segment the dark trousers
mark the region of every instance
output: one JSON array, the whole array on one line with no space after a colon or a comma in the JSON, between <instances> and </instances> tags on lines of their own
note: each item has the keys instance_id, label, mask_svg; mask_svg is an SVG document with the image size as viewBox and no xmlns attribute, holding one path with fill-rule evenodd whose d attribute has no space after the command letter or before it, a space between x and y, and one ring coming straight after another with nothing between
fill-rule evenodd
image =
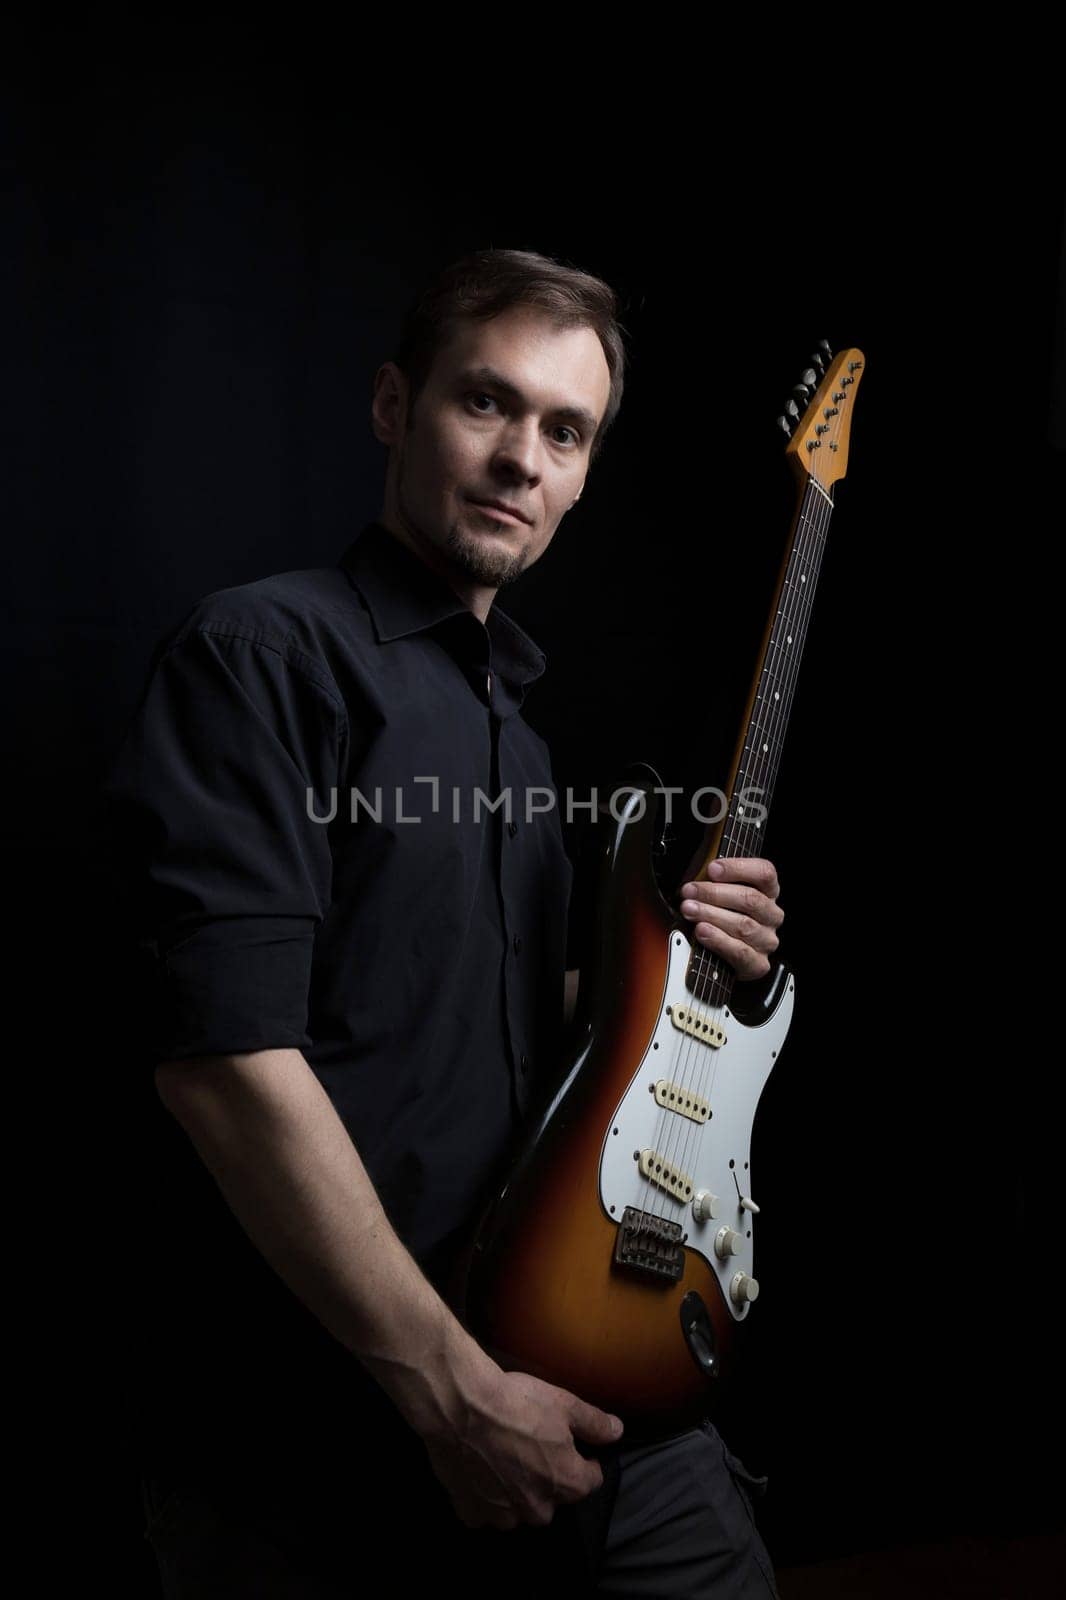
<instances>
[{"instance_id":1,"label":"dark trousers","mask_svg":"<svg viewBox=\"0 0 1066 1600\"><path fill-rule=\"evenodd\" d=\"M295 1499L269 1495L239 1507L186 1481L142 1480L147 1538L154 1548L166 1600L344 1600L365 1595L371 1578L393 1596L435 1592L442 1581L456 1583L466 1599L491 1595L497 1600L561 1600L572 1595L625 1597L629 1600L761 1600L777 1595L771 1562L755 1523L753 1504L765 1488L728 1449L712 1423L652 1446L610 1448L598 1454L605 1472L603 1487L583 1500L558 1508L550 1526L502 1530L465 1528L427 1464L397 1478L370 1459L359 1462L359 1476L320 1478Z\"/></svg>"}]
</instances>

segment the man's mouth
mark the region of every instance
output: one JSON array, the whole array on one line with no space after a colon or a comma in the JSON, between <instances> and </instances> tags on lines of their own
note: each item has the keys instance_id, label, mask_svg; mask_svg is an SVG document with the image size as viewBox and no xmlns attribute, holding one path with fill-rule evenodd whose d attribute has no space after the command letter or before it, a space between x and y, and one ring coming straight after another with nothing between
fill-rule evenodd
<instances>
[{"instance_id":1,"label":"man's mouth","mask_svg":"<svg viewBox=\"0 0 1066 1600\"><path fill-rule=\"evenodd\" d=\"M468 497L474 506L492 519L516 525L526 525L531 519L522 513L516 508L501 501L491 500L480 500L473 497Z\"/></svg>"}]
</instances>

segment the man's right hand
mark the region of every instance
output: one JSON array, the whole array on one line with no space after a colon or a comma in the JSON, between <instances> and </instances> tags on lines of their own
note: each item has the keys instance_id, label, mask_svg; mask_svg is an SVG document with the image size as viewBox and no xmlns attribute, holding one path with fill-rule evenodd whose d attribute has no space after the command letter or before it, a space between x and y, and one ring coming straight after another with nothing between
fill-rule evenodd
<instances>
[{"instance_id":1,"label":"man's right hand","mask_svg":"<svg viewBox=\"0 0 1066 1600\"><path fill-rule=\"evenodd\" d=\"M460 1519L471 1526L550 1522L558 1502L581 1499L603 1483L600 1464L579 1454L574 1440L601 1447L616 1440L611 1417L567 1391L522 1373L506 1371L476 1342L428 1280L392 1226L348 1131L301 1051L278 1049L159 1062L155 1078L163 1103L186 1130L242 1227L282 1280L369 1372L426 1445L435 1472L448 1491Z\"/></svg>"},{"instance_id":2,"label":"man's right hand","mask_svg":"<svg viewBox=\"0 0 1066 1600\"><path fill-rule=\"evenodd\" d=\"M423 1438L434 1470L448 1492L459 1519L469 1527L488 1526L507 1530L522 1524L546 1525L552 1521L558 1503L580 1500L603 1485L601 1464L585 1457L575 1448L575 1439L600 1448L616 1442L622 1434L621 1421L567 1391L524 1373L496 1369L499 1377L469 1406L462 1425Z\"/></svg>"}]
</instances>

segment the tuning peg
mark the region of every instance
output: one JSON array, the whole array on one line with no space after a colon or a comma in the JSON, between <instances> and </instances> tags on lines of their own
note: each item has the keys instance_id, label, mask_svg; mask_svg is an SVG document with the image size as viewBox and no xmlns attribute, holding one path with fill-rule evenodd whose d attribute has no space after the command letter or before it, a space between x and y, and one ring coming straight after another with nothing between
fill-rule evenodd
<instances>
[{"instance_id":1,"label":"tuning peg","mask_svg":"<svg viewBox=\"0 0 1066 1600\"><path fill-rule=\"evenodd\" d=\"M813 391L817 386L818 376L812 368L806 368L801 376L801 382Z\"/></svg>"},{"instance_id":2,"label":"tuning peg","mask_svg":"<svg viewBox=\"0 0 1066 1600\"><path fill-rule=\"evenodd\" d=\"M814 351L810 358L820 376L824 376L826 368L825 362L820 351Z\"/></svg>"},{"instance_id":3,"label":"tuning peg","mask_svg":"<svg viewBox=\"0 0 1066 1600\"><path fill-rule=\"evenodd\" d=\"M822 352L824 359L827 363L831 360L833 352L827 340L823 339L818 342L817 348Z\"/></svg>"},{"instance_id":4,"label":"tuning peg","mask_svg":"<svg viewBox=\"0 0 1066 1600\"><path fill-rule=\"evenodd\" d=\"M782 415L776 419L776 425L780 427L790 440L792 436L792 429L786 417Z\"/></svg>"},{"instance_id":5,"label":"tuning peg","mask_svg":"<svg viewBox=\"0 0 1066 1600\"><path fill-rule=\"evenodd\" d=\"M790 398L785 404L784 409L785 414L791 421L795 425L800 419L800 412L795 400Z\"/></svg>"},{"instance_id":6,"label":"tuning peg","mask_svg":"<svg viewBox=\"0 0 1066 1600\"><path fill-rule=\"evenodd\" d=\"M794 386L791 392L794 398L798 403L801 411L806 408L810 400L811 392L805 384L801 383Z\"/></svg>"}]
</instances>

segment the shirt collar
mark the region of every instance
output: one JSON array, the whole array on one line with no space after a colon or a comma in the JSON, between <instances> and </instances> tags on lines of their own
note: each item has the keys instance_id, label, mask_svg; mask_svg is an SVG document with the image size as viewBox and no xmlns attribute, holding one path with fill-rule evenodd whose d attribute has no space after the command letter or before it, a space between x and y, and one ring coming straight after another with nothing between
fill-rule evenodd
<instances>
[{"instance_id":1,"label":"shirt collar","mask_svg":"<svg viewBox=\"0 0 1066 1600\"><path fill-rule=\"evenodd\" d=\"M543 673L548 662L544 652L522 628L493 602L484 626L440 576L377 520L368 522L338 561L366 602L380 643L428 629L450 618L464 616L489 636L493 669L513 686L520 701L526 687Z\"/></svg>"}]
</instances>

